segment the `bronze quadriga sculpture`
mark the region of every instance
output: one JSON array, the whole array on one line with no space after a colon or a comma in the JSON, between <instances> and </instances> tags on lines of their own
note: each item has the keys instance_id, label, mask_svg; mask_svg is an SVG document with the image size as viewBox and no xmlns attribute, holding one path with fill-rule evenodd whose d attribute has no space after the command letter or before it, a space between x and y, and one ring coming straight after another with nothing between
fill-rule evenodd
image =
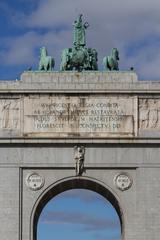
<instances>
[{"instance_id":1,"label":"bronze quadriga sculpture","mask_svg":"<svg viewBox=\"0 0 160 240\"><path fill-rule=\"evenodd\" d=\"M85 47L86 45L85 31L88 27L89 25L87 22L83 23L82 20L82 13L75 21L73 25L74 25L74 33L73 48L67 48L62 51L61 62L60 70L62 71L71 70L76 70L80 71L85 70L98 70L97 60L97 51L94 49Z\"/></svg>"}]
</instances>

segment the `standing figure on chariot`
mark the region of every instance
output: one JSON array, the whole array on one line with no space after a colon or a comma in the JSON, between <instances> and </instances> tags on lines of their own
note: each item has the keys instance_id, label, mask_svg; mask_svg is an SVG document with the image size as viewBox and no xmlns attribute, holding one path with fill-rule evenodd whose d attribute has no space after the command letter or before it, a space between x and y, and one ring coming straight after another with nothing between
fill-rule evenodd
<instances>
[{"instance_id":1,"label":"standing figure on chariot","mask_svg":"<svg viewBox=\"0 0 160 240\"><path fill-rule=\"evenodd\" d=\"M79 47L80 46L84 47L86 45L85 32L85 31L88 27L89 26L88 22L85 22L83 25L82 18L82 14L80 14L77 19L78 20L75 20L73 24L74 26L74 38L73 43L75 47Z\"/></svg>"}]
</instances>

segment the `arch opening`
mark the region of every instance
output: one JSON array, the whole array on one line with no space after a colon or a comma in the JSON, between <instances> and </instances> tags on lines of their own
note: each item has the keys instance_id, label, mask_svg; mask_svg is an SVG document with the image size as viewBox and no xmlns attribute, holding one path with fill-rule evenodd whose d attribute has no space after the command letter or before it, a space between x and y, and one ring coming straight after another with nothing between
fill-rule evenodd
<instances>
[{"instance_id":1,"label":"arch opening","mask_svg":"<svg viewBox=\"0 0 160 240\"><path fill-rule=\"evenodd\" d=\"M96 194L98 195L106 201L106 204L109 203L115 211L119 220L119 224L121 233L121 237L118 239L122 239L123 235L123 216L121 208L117 198L109 189L109 188L100 183L95 180L86 178L78 178L74 177L76 178L67 179L49 187L42 195L37 202L37 203L34 208L32 216L33 216L33 220L31 221L33 232L32 230L33 236L31 239L38 240L40 240L37 236L38 225L40 217L43 216L44 218L43 214L44 210L49 203L50 202L58 197L63 196L65 195L63 194L68 194L72 189L72 193L73 195L73 190L81 192L81 191L85 192L84 191L88 190L88 192L92 192L92 194Z\"/></svg>"}]
</instances>

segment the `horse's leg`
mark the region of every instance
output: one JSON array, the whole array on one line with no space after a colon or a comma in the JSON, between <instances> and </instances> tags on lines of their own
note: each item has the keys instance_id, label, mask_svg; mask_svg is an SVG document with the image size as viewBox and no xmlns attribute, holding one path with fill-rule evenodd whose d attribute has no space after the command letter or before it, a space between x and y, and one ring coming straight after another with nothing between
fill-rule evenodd
<instances>
[{"instance_id":1,"label":"horse's leg","mask_svg":"<svg viewBox=\"0 0 160 240\"><path fill-rule=\"evenodd\" d=\"M48 63L45 63L45 71L49 71L49 67Z\"/></svg>"},{"instance_id":2,"label":"horse's leg","mask_svg":"<svg viewBox=\"0 0 160 240\"><path fill-rule=\"evenodd\" d=\"M55 63L54 58L51 58L51 70L53 70L55 65Z\"/></svg>"},{"instance_id":3,"label":"horse's leg","mask_svg":"<svg viewBox=\"0 0 160 240\"><path fill-rule=\"evenodd\" d=\"M39 62L39 71L43 70L42 69L42 64L43 63Z\"/></svg>"},{"instance_id":4,"label":"horse's leg","mask_svg":"<svg viewBox=\"0 0 160 240\"><path fill-rule=\"evenodd\" d=\"M49 65L49 70L52 71L52 58L50 58Z\"/></svg>"},{"instance_id":5,"label":"horse's leg","mask_svg":"<svg viewBox=\"0 0 160 240\"><path fill-rule=\"evenodd\" d=\"M50 71L50 60L48 59L46 59L46 71Z\"/></svg>"},{"instance_id":6,"label":"horse's leg","mask_svg":"<svg viewBox=\"0 0 160 240\"><path fill-rule=\"evenodd\" d=\"M52 62L50 57L47 62L47 70L50 71L52 70L52 64L51 66Z\"/></svg>"},{"instance_id":7,"label":"horse's leg","mask_svg":"<svg viewBox=\"0 0 160 240\"><path fill-rule=\"evenodd\" d=\"M41 71L45 70L44 64L42 64L41 67Z\"/></svg>"}]
</instances>

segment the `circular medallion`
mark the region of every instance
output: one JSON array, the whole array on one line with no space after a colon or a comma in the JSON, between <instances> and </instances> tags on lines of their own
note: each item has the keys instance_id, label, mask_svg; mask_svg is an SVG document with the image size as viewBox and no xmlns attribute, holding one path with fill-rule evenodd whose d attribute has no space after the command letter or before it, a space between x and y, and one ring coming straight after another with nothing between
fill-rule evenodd
<instances>
[{"instance_id":1,"label":"circular medallion","mask_svg":"<svg viewBox=\"0 0 160 240\"><path fill-rule=\"evenodd\" d=\"M116 175L114 180L116 187L122 191L126 190L130 188L132 184L132 180L130 176L126 173L118 173L120 174Z\"/></svg>"},{"instance_id":2,"label":"circular medallion","mask_svg":"<svg viewBox=\"0 0 160 240\"><path fill-rule=\"evenodd\" d=\"M30 189L35 191L40 189L44 186L44 182L45 182L43 177L39 175L40 174L34 172L34 173L29 174L26 179L26 183L27 185Z\"/></svg>"}]
</instances>

